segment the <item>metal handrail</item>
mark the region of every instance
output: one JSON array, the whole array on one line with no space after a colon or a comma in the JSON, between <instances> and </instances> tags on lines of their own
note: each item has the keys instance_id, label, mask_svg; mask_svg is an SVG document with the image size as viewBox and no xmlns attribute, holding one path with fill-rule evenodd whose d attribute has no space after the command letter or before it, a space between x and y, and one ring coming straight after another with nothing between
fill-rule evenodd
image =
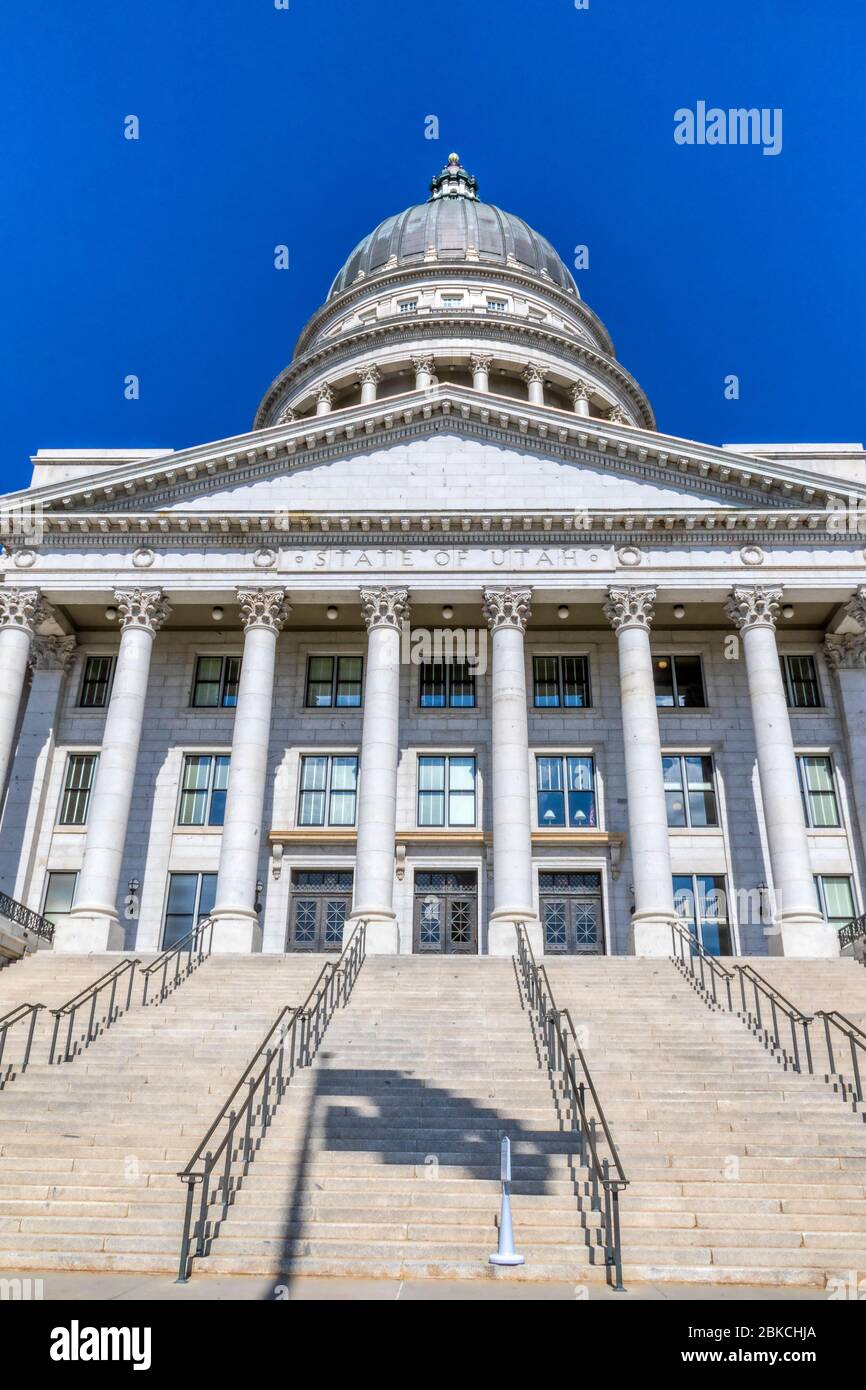
<instances>
[{"instance_id":1,"label":"metal handrail","mask_svg":"<svg viewBox=\"0 0 866 1390\"><path fill-rule=\"evenodd\" d=\"M838 930L840 952L857 941L866 937L866 913L851 920Z\"/></svg>"},{"instance_id":2,"label":"metal handrail","mask_svg":"<svg viewBox=\"0 0 866 1390\"><path fill-rule=\"evenodd\" d=\"M773 1049L780 1054L786 1067L790 1063L795 1071L799 1073L803 1070L797 1031L798 1026L802 1028L805 1059L809 1074L813 1073L813 1066L809 1030L813 1016L804 1013L750 965L736 965L735 970L739 973L742 1008L742 1016L750 1028L763 1034L765 1044L772 1044ZM779 1028L779 1011L788 1019L790 1025L792 1050L789 1054L781 1038ZM772 1032L765 1022L761 1004L762 998L769 1006L772 1023ZM746 1000L746 983L747 979L752 988L754 999L754 1012Z\"/></svg>"},{"instance_id":3,"label":"metal handrail","mask_svg":"<svg viewBox=\"0 0 866 1390\"><path fill-rule=\"evenodd\" d=\"M824 1011L818 1009L815 1016L823 1019L831 1075L838 1077L844 1099L851 1092L860 1104L864 1102L863 1077L858 1050L862 1053L866 1062L866 1032L837 1010ZM848 1041L850 1049L853 1080L853 1085L845 1080L841 1072L837 1069L832 1036L830 1030L834 1026Z\"/></svg>"},{"instance_id":4,"label":"metal handrail","mask_svg":"<svg viewBox=\"0 0 866 1390\"><path fill-rule=\"evenodd\" d=\"M177 1283L186 1283L190 1275L192 1259L204 1255L224 1220L266 1134L275 1112L297 1069L311 1065L334 1011L347 1003L366 954L366 920L359 923L336 963L329 961L323 967L301 1007L283 1007L186 1166L178 1175L187 1188ZM208 1214L212 1200L220 1204L219 1214L211 1221ZM196 1184L201 1185L197 1216L193 1225ZM192 1240L197 1247L191 1256ZM243 1089L246 1094L235 1103Z\"/></svg>"},{"instance_id":5,"label":"metal handrail","mask_svg":"<svg viewBox=\"0 0 866 1390\"><path fill-rule=\"evenodd\" d=\"M711 995L714 1007L720 1007L718 987L723 986L728 1012L733 1012L731 984L734 978L733 973L724 968L720 963L687 928L677 923L671 923L672 945L672 961L685 976L691 975L693 985L701 991L708 999ZM707 987L707 974L710 978L710 988Z\"/></svg>"},{"instance_id":6,"label":"metal handrail","mask_svg":"<svg viewBox=\"0 0 866 1390\"><path fill-rule=\"evenodd\" d=\"M66 1062L73 1060L81 1049L72 1037L77 1010L90 1001L90 1014L83 1043L85 1049L104 1031L108 1029L130 1007L135 969L141 963L136 959L124 959L60 1007L50 1010L54 1018L54 1024L48 1065L54 1064L61 1018L69 1018L63 1055L57 1061ZM110 990L107 1012L97 1021L96 1014L97 1000L104 990ZM125 1005L117 1001L117 984L127 971L129 976Z\"/></svg>"},{"instance_id":7,"label":"metal handrail","mask_svg":"<svg viewBox=\"0 0 866 1390\"><path fill-rule=\"evenodd\" d=\"M8 1031L15 1025L29 1017L30 1022L22 1061L19 1070L22 1074L28 1066L38 1012L46 1006L40 1004L22 1003L0 1017L0 1089L4 1088L16 1073L12 1063L8 1064L4 1072L2 1064Z\"/></svg>"},{"instance_id":8,"label":"metal handrail","mask_svg":"<svg viewBox=\"0 0 866 1390\"><path fill-rule=\"evenodd\" d=\"M142 1006L163 1002L211 953L214 921L212 917L203 917L192 930L140 972L143 980ZM161 980L158 992L149 999L148 994L151 978L161 971ZM173 977L169 980L168 971L173 960L175 965ZM208 938L206 949L204 944L205 934ZM182 966L181 955L186 957Z\"/></svg>"},{"instance_id":9,"label":"metal handrail","mask_svg":"<svg viewBox=\"0 0 866 1390\"><path fill-rule=\"evenodd\" d=\"M593 1210L602 1211L599 1186L604 1192L603 1227L608 1282L617 1290L623 1290L619 1193L629 1185L622 1163L569 1011L557 1007L545 966L537 966L528 935L522 923L517 923L518 960L527 1001L535 1013L544 1037L550 1074L561 1073L570 1098L573 1122L580 1138L581 1154L585 1161L588 1149ZM598 1138L599 1124L610 1156L599 1154ZM587 1096L591 1097L594 1113L587 1113Z\"/></svg>"},{"instance_id":10,"label":"metal handrail","mask_svg":"<svg viewBox=\"0 0 866 1390\"><path fill-rule=\"evenodd\" d=\"M0 892L0 915L49 942L53 940L55 928L53 923L38 913L12 898L4 892Z\"/></svg>"}]
</instances>

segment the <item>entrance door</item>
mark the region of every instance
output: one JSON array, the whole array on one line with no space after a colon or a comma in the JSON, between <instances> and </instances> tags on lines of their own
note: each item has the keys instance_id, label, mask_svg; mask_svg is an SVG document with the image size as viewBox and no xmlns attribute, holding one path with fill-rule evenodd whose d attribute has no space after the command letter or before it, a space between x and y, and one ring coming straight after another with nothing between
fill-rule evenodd
<instances>
[{"instance_id":1,"label":"entrance door","mask_svg":"<svg viewBox=\"0 0 866 1390\"><path fill-rule=\"evenodd\" d=\"M604 941L601 890L601 877L599 873L560 872L541 871L539 877L540 912L543 929L545 954L565 954L584 955L604 953Z\"/></svg>"},{"instance_id":2,"label":"entrance door","mask_svg":"<svg viewBox=\"0 0 866 1390\"><path fill-rule=\"evenodd\" d=\"M414 949L416 953L433 954L469 954L477 952L477 874L473 871L435 871L415 871L414 884Z\"/></svg>"},{"instance_id":3,"label":"entrance door","mask_svg":"<svg viewBox=\"0 0 866 1390\"><path fill-rule=\"evenodd\" d=\"M287 951L339 952L342 948L344 924L351 907L353 879L352 870L294 870L292 876Z\"/></svg>"}]
</instances>

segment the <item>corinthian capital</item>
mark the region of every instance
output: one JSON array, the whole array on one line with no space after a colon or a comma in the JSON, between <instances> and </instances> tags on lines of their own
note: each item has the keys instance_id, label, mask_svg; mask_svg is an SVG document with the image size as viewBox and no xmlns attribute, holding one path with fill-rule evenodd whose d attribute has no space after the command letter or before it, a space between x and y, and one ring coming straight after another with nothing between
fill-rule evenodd
<instances>
[{"instance_id":1,"label":"corinthian capital","mask_svg":"<svg viewBox=\"0 0 866 1390\"><path fill-rule=\"evenodd\" d=\"M492 361L492 354L479 353L475 352L470 354L470 365L473 373L480 372L488 372Z\"/></svg>"},{"instance_id":2,"label":"corinthian capital","mask_svg":"<svg viewBox=\"0 0 866 1390\"><path fill-rule=\"evenodd\" d=\"M523 373L524 379L529 383L544 383L546 378L545 370L543 366L537 363L530 362L526 366Z\"/></svg>"},{"instance_id":3,"label":"corinthian capital","mask_svg":"<svg viewBox=\"0 0 866 1390\"><path fill-rule=\"evenodd\" d=\"M645 588L629 587L624 588L612 587L608 590L608 599L604 606L604 613L616 634L627 628L640 628L648 632L652 625L656 592L655 588Z\"/></svg>"},{"instance_id":4,"label":"corinthian capital","mask_svg":"<svg viewBox=\"0 0 866 1390\"><path fill-rule=\"evenodd\" d=\"M416 373L421 373L432 374L435 368L434 357L428 354L420 354L411 356L412 367Z\"/></svg>"},{"instance_id":5,"label":"corinthian capital","mask_svg":"<svg viewBox=\"0 0 866 1390\"><path fill-rule=\"evenodd\" d=\"M824 643L824 653L828 663L834 671L866 668L866 633L858 634L826 635Z\"/></svg>"},{"instance_id":6,"label":"corinthian capital","mask_svg":"<svg viewBox=\"0 0 866 1390\"><path fill-rule=\"evenodd\" d=\"M252 590L238 590L237 595L240 608L241 621L245 630L255 627L267 628L277 635L290 617L291 609L286 600L285 590L281 588L260 588Z\"/></svg>"},{"instance_id":7,"label":"corinthian capital","mask_svg":"<svg viewBox=\"0 0 866 1390\"><path fill-rule=\"evenodd\" d=\"M858 624L866 632L866 586L859 586L855 593L844 605L844 613Z\"/></svg>"},{"instance_id":8,"label":"corinthian capital","mask_svg":"<svg viewBox=\"0 0 866 1390\"><path fill-rule=\"evenodd\" d=\"M32 637L38 624L50 615L50 606L42 599L39 589L2 588L0 590L0 629L9 628L17 628L24 631Z\"/></svg>"},{"instance_id":9,"label":"corinthian capital","mask_svg":"<svg viewBox=\"0 0 866 1390\"><path fill-rule=\"evenodd\" d=\"M170 615L171 605L161 589L135 589L115 592L114 597L118 609L119 623L121 630L132 627L144 629L154 635L159 631Z\"/></svg>"},{"instance_id":10,"label":"corinthian capital","mask_svg":"<svg viewBox=\"0 0 866 1390\"><path fill-rule=\"evenodd\" d=\"M503 628L515 628L524 634L531 615L531 590L506 588L499 590L483 590L483 613L491 633Z\"/></svg>"},{"instance_id":11,"label":"corinthian capital","mask_svg":"<svg viewBox=\"0 0 866 1390\"><path fill-rule=\"evenodd\" d=\"M381 379L381 374L377 365L373 364L360 369L359 378L362 384L374 385L378 385Z\"/></svg>"},{"instance_id":12,"label":"corinthian capital","mask_svg":"<svg viewBox=\"0 0 866 1390\"><path fill-rule=\"evenodd\" d=\"M406 588L361 588L360 597L362 613L368 632L378 628L390 628L399 630L404 621L408 621L410 613L409 593Z\"/></svg>"},{"instance_id":13,"label":"corinthian capital","mask_svg":"<svg viewBox=\"0 0 866 1390\"><path fill-rule=\"evenodd\" d=\"M588 400L589 394L589 388L587 382L582 379L577 379L573 384L571 388L571 393L572 397L575 402Z\"/></svg>"},{"instance_id":14,"label":"corinthian capital","mask_svg":"<svg viewBox=\"0 0 866 1390\"><path fill-rule=\"evenodd\" d=\"M77 645L75 636L64 637L51 636L38 636L33 639L28 662L34 671L67 671Z\"/></svg>"},{"instance_id":15,"label":"corinthian capital","mask_svg":"<svg viewBox=\"0 0 866 1390\"><path fill-rule=\"evenodd\" d=\"M741 632L757 627L767 627L775 631L781 608L782 587L749 586L747 587L735 587L725 605L725 613Z\"/></svg>"}]
</instances>

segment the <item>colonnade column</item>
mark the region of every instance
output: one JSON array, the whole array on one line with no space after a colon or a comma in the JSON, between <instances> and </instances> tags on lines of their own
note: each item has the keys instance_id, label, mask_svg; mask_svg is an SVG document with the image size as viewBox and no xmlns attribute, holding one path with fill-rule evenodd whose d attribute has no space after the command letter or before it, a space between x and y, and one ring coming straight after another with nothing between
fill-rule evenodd
<instances>
[{"instance_id":1,"label":"colonnade column","mask_svg":"<svg viewBox=\"0 0 866 1390\"><path fill-rule=\"evenodd\" d=\"M333 390L326 384L318 388L316 395L317 402L316 411L317 416L327 415L331 412L333 401Z\"/></svg>"},{"instance_id":2,"label":"colonnade column","mask_svg":"<svg viewBox=\"0 0 866 1390\"><path fill-rule=\"evenodd\" d=\"M516 949L516 923L525 923L534 952L539 956L543 949L542 932L533 901L527 698L525 670L524 635L531 613L531 590L506 588L499 590L483 590L483 611L491 633L492 651L492 809L494 877L493 906L488 929L488 952L492 955L512 955Z\"/></svg>"},{"instance_id":3,"label":"colonnade column","mask_svg":"<svg viewBox=\"0 0 866 1390\"><path fill-rule=\"evenodd\" d=\"M89 804L84 854L72 911L55 933L54 944L57 951L86 953L123 949L124 931L117 914L117 898L146 703L149 674L154 638L172 611L161 589L115 591L121 636L94 784Z\"/></svg>"},{"instance_id":4,"label":"colonnade column","mask_svg":"<svg viewBox=\"0 0 866 1390\"><path fill-rule=\"evenodd\" d=\"M544 405L544 391L545 373L542 366L530 362L525 369L523 374L528 386L528 398L530 404Z\"/></svg>"},{"instance_id":5,"label":"colonnade column","mask_svg":"<svg viewBox=\"0 0 866 1390\"><path fill-rule=\"evenodd\" d=\"M586 382L582 380L578 380L573 386L571 392L575 414L585 417L589 417L590 413L589 400L589 390Z\"/></svg>"},{"instance_id":6,"label":"colonnade column","mask_svg":"<svg viewBox=\"0 0 866 1390\"><path fill-rule=\"evenodd\" d=\"M430 355L421 355L412 357L412 363L415 374L415 390L429 389L433 383L435 372L435 365L434 358Z\"/></svg>"},{"instance_id":7,"label":"colonnade column","mask_svg":"<svg viewBox=\"0 0 866 1390\"><path fill-rule=\"evenodd\" d=\"M256 909L256 887L260 863L278 635L291 614L283 589L238 590L241 620L245 633L231 750L231 759L214 908L213 951L217 953L248 953L261 948L261 930Z\"/></svg>"},{"instance_id":8,"label":"colonnade column","mask_svg":"<svg viewBox=\"0 0 866 1390\"><path fill-rule=\"evenodd\" d=\"M44 617L47 611L38 590L2 587L0 591L0 809L12 757L31 644L36 626Z\"/></svg>"},{"instance_id":9,"label":"colonnade column","mask_svg":"<svg viewBox=\"0 0 866 1390\"><path fill-rule=\"evenodd\" d=\"M375 402L377 398L377 389L381 378L379 369L375 364L362 369L360 374L361 390L361 405Z\"/></svg>"},{"instance_id":10,"label":"colonnade column","mask_svg":"<svg viewBox=\"0 0 866 1390\"><path fill-rule=\"evenodd\" d=\"M631 920L630 947L635 955L659 957L671 954L671 924L676 921L661 751L650 639L656 592L653 588L610 588L604 611L617 636L630 852L634 887L634 907Z\"/></svg>"},{"instance_id":11,"label":"colonnade column","mask_svg":"<svg viewBox=\"0 0 866 1390\"><path fill-rule=\"evenodd\" d=\"M866 854L866 587L860 587L855 594L844 606L845 615L860 625L861 631L826 635L824 645L825 658L835 677L844 730L851 789L861 852Z\"/></svg>"},{"instance_id":12,"label":"colonnade column","mask_svg":"<svg viewBox=\"0 0 866 1390\"><path fill-rule=\"evenodd\" d=\"M359 778L356 859L353 903L350 925L361 919L367 920L367 951L375 954L395 954L399 952L399 932L393 905L399 737L399 709L401 638L402 623L409 621L410 607L408 589L383 587L360 589L361 608L368 632L368 641Z\"/></svg>"},{"instance_id":13,"label":"colonnade column","mask_svg":"<svg viewBox=\"0 0 866 1390\"><path fill-rule=\"evenodd\" d=\"M478 391L489 392L489 373L492 355L473 353L470 357L470 363L473 379L473 388Z\"/></svg>"},{"instance_id":14,"label":"colonnade column","mask_svg":"<svg viewBox=\"0 0 866 1390\"><path fill-rule=\"evenodd\" d=\"M818 911L792 733L775 634L783 594L780 587L751 586L734 588L725 610L740 632L745 659L765 826L773 882L774 918L768 941L769 953L803 957L838 956L838 935Z\"/></svg>"}]
</instances>

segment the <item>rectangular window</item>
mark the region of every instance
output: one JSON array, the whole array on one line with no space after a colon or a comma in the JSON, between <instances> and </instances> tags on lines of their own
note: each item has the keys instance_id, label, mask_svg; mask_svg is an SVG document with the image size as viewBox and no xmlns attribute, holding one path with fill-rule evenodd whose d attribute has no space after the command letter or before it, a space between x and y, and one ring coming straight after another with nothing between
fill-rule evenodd
<instances>
[{"instance_id":1,"label":"rectangular window","mask_svg":"<svg viewBox=\"0 0 866 1390\"><path fill-rule=\"evenodd\" d=\"M198 656L196 662L192 701L193 707L210 708L236 708L240 674L241 660L240 656Z\"/></svg>"},{"instance_id":2,"label":"rectangular window","mask_svg":"<svg viewBox=\"0 0 866 1390\"><path fill-rule=\"evenodd\" d=\"M507 309L507 301L503 299L487 299L487 309L491 311L500 312L505 312Z\"/></svg>"},{"instance_id":3,"label":"rectangular window","mask_svg":"<svg viewBox=\"0 0 866 1390\"><path fill-rule=\"evenodd\" d=\"M667 809L667 822L669 827L714 827L718 825L717 805L714 781L714 766L712 756L686 754L682 755L664 755L662 759L663 774Z\"/></svg>"},{"instance_id":4,"label":"rectangular window","mask_svg":"<svg viewBox=\"0 0 866 1390\"><path fill-rule=\"evenodd\" d=\"M86 824L89 802L98 758L97 754L70 754L67 760L64 787L59 820L61 826L82 826Z\"/></svg>"},{"instance_id":5,"label":"rectangular window","mask_svg":"<svg viewBox=\"0 0 866 1390\"><path fill-rule=\"evenodd\" d=\"M811 828L833 828L841 825L836 794L832 760L829 756L799 755L797 760L803 804L807 825Z\"/></svg>"},{"instance_id":6,"label":"rectangular window","mask_svg":"<svg viewBox=\"0 0 866 1390\"><path fill-rule=\"evenodd\" d=\"M594 779L594 760L591 756L539 755L536 759L537 803L538 824L540 828L589 828L597 825Z\"/></svg>"},{"instance_id":7,"label":"rectangular window","mask_svg":"<svg viewBox=\"0 0 866 1390\"><path fill-rule=\"evenodd\" d=\"M400 302L398 306L400 313L409 313L417 311L418 302L417 299L408 299Z\"/></svg>"},{"instance_id":8,"label":"rectangular window","mask_svg":"<svg viewBox=\"0 0 866 1390\"><path fill-rule=\"evenodd\" d=\"M419 827L474 827L476 820L476 761L474 756L418 756L417 822Z\"/></svg>"},{"instance_id":9,"label":"rectangular window","mask_svg":"<svg viewBox=\"0 0 866 1390\"><path fill-rule=\"evenodd\" d=\"M475 675L468 663L423 663L419 668L419 704L421 708L474 708L476 703Z\"/></svg>"},{"instance_id":10,"label":"rectangular window","mask_svg":"<svg viewBox=\"0 0 866 1390\"><path fill-rule=\"evenodd\" d=\"M166 950L175 945L191 932L200 920L210 915L215 901L217 873L170 873L167 893L162 948Z\"/></svg>"},{"instance_id":11,"label":"rectangular window","mask_svg":"<svg viewBox=\"0 0 866 1390\"><path fill-rule=\"evenodd\" d=\"M86 657L78 703L80 707L91 708L105 707L111 683L114 660L113 656L103 655Z\"/></svg>"},{"instance_id":12,"label":"rectangular window","mask_svg":"<svg viewBox=\"0 0 866 1390\"><path fill-rule=\"evenodd\" d=\"M363 660L361 656L310 656L308 660L305 705L312 708L339 707L343 708L360 707L362 702L362 672Z\"/></svg>"},{"instance_id":13,"label":"rectangular window","mask_svg":"<svg viewBox=\"0 0 866 1390\"><path fill-rule=\"evenodd\" d=\"M358 757L353 755L311 755L302 757L301 762L298 813L298 826L311 826L351 827L355 825L357 793Z\"/></svg>"},{"instance_id":14,"label":"rectangular window","mask_svg":"<svg viewBox=\"0 0 866 1390\"><path fill-rule=\"evenodd\" d=\"M224 825L225 807L231 759L229 755L203 754L185 755L184 761L177 824L181 826L220 826Z\"/></svg>"},{"instance_id":15,"label":"rectangular window","mask_svg":"<svg viewBox=\"0 0 866 1390\"><path fill-rule=\"evenodd\" d=\"M538 708L585 708L591 705L589 657L581 655L563 655L559 656L534 656L533 661L533 677L534 705Z\"/></svg>"},{"instance_id":16,"label":"rectangular window","mask_svg":"<svg viewBox=\"0 0 866 1390\"><path fill-rule=\"evenodd\" d=\"M706 707L701 657L696 655L676 656L654 655L653 662L656 703L657 707Z\"/></svg>"},{"instance_id":17,"label":"rectangular window","mask_svg":"<svg viewBox=\"0 0 866 1390\"><path fill-rule=\"evenodd\" d=\"M42 914L46 919L54 924L57 917L69 913L72 908L78 876L77 872L48 872Z\"/></svg>"},{"instance_id":18,"label":"rectangular window","mask_svg":"<svg viewBox=\"0 0 866 1390\"><path fill-rule=\"evenodd\" d=\"M794 708L818 708L822 704L815 660L812 655L781 655L780 659L788 706Z\"/></svg>"},{"instance_id":19,"label":"rectangular window","mask_svg":"<svg viewBox=\"0 0 866 1390\"><path fill-rule=\"evenodd\" d=\"M697 937L705 950L714 955L731 955L731 936L728 918L725 879L723 875L689 874L673 876L673 884L675 908L688 930Z\"/></svg>"},{"instance_id":20,"label":"rectangular window","mask_svg":"<svg viewBox=\"0 0 866 1390\"><path fill-rule=\"evenodd\" d=\"M851 877L842 875L818 875L814 878L819 908L826 921L839 929L857 916L854 902Z\"/></svg>"},{"instance_id":21,"label":"rectangular window","mask_svg":"<svg viewBox=\"0 0 866 1390\"><path fill-rule=\"evenodd\" d=\"M461 307L463 300L463 294L447 294L442 296L442 306L446 308L452 308Z\"/></svg>"}]
</instances>

